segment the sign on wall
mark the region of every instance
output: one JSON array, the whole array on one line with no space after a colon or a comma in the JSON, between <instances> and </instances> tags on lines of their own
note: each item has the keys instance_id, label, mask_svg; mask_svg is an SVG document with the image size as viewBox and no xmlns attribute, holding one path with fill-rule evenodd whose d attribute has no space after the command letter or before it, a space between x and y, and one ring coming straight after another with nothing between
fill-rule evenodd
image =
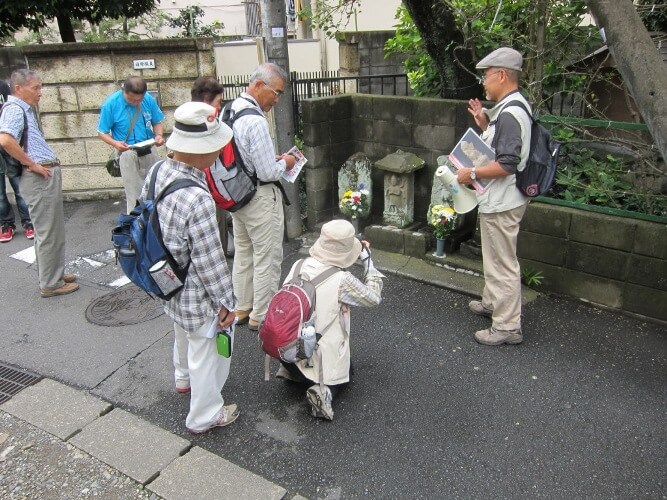
<instances>
[{"instance_id":1,"label":"sign on wall","mask_svg":"<svg viewBox=\"0 0 667 500\"><path fill-rule=\"evenodd\" d=\"M155 60L153 59L147 59L143 60L133 60L133 67L135 70L140 69L155 69Z\"/></svg>"}]
</instances>

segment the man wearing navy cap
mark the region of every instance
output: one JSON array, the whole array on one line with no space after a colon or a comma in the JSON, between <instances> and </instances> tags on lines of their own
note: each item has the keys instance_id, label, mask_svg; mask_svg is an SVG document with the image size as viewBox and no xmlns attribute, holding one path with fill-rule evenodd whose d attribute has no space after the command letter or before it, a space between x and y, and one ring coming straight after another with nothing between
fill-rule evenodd
<instances>
[{"instance_id":1,"label":"man wearing navy cap","mask_svg":"<svg viewBox=\"0 0 667 500\"><path fill-rule=\"evenodd\" d=\"M474 300L469 303L470 309L476 314L493 318L491 327L475 333L476 342L486 345L518 344L523 341L521 326L521 277L516 248L519 226L529 200L516 187L516 173L524 168L529 154L531 134L531 120L527 113L516 105L507 105L512 101L521 101L529 111L531 107L519 91L519 81L522 71L523 58L520 53L510 47L501 47L485 57L476 65L476 69L484 71L480 81L484 87L486 98L497 103L492 109L485 109L477 98L470 100L468 109L483 132L482 139L495 150L495 160L481 167L459 169L457 177L459 182L469 184L476 179L492 180L483 194L478 194L481 236L485 285L481 301Z\"/></svg>"}]
</instances>

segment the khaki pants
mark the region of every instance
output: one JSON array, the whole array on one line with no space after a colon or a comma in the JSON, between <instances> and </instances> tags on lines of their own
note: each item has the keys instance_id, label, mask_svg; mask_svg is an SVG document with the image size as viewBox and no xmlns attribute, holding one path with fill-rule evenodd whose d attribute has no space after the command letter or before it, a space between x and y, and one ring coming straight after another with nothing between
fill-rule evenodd
<instances>
[{"instance_id":1,"label":"khaki pants","mask_svg":"<svg viewBox=\"0 0 667 500\"><path fill-rule=\"evenodd\" d=\"M239 310L254 309L249 318L260 322L265 316L269 303L279 286L283 253L284 215L282 195L275 185L269 184L259 186L256 194L249 204L232 214L235 251L232 274L234 291L237 297Z\"/></svg>"},{"instance_id":2,"label":"khaki pants","mask_svg":"<svg viewBox=\"0 0 667 500\"><path fill-rule=\"evenodd\" d=\"M482 304L493 310L493 326L500 330L515 330L521 328L521 276L519 263L516 255L517 241L520 223L527 206L526 204L500 213L479 213L485 285L482 297Z\"/></svg>"},{"instance_id":3,"label":"khaki pants","mask_svg":"<svg viewBox=\"0 0 667 500\"><path fill-rule=\"evenodd\" d=\"M122 179L126 196L127 213L129 214L134 207L141 194L147 172L160 159L157 153L157 149L153 146L150 154L141 157L137 156L136 150L129 150L120 154L120 167Z\"/></svg>"},{"instance_id":4,"label":"khaki pants","mask_svg":"<svg viewBox=\"0 0 667 500\"><path fill-rule=\"evenodd\" d=\"M62 182L61 167L50 167L51 175L48 179L44 179L41 175L24 170L20 182L20 191L28 205L35 233L34 244L40 289L51 289L58 288L64 285L62 278L65 267L65 230L62 191Z\"/></svg>"}]
</instances>

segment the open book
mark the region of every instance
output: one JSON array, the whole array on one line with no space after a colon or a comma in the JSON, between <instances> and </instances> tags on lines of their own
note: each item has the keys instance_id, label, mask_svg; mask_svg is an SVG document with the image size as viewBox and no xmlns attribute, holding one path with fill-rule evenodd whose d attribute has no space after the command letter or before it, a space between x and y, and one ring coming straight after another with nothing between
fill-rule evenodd
<instances>
[{"instance_id":1,"label":"open book","mask_svg":"<svg viewBox=\"0 0 667 500\"><path fill-rule=\"evenodd\" d=\"M304 165L307 163L307 160L301 151L295 146L286 153L292 155L296 158L296 162L294 166L291 170L284 172L282 178L287 181L292 183L295 181Z\"/></svg>"},{"instance_id":2,"label":"open book","mask_svg":"<svg viewBox=\"0 0 667 500\"><path fill-rule=\"evenodd\" d=\"M455 165L457 169L465 168L480 167L487 165L495 160L495 153L479 136L472 128L469 128L461 138L449 156L450 161ZM476 179L472 183L478 193L482 194L493 181L493 179Z\"/></svg>"}]
</instances>

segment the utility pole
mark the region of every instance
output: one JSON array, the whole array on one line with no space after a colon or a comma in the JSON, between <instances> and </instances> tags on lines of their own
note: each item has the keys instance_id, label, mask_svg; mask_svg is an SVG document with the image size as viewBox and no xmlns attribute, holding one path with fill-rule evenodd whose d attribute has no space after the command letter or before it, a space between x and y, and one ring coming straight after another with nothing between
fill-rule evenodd
<instances>
[{"instance_id":1,"label":"utility pole","mask_svg":"<svg viewBox=\"0 0 667 500\"><path fill-rule=\"evenodd\" d=\"M278 65L290 75L287 37L285 0L262 0L261 5L262 32L265 43L267 61ZM276 139L278 153L283 153L289 150L294 144L294 127L291 84L287 81L284 93L273 108L274 112ZM302 232L299 196L298 181L293 183L281 181L292 205L286 206L285 214L287 237L291 239L300 236ZM304 171L299 175L305 175Z\"/></svg>"}]
</instances>

